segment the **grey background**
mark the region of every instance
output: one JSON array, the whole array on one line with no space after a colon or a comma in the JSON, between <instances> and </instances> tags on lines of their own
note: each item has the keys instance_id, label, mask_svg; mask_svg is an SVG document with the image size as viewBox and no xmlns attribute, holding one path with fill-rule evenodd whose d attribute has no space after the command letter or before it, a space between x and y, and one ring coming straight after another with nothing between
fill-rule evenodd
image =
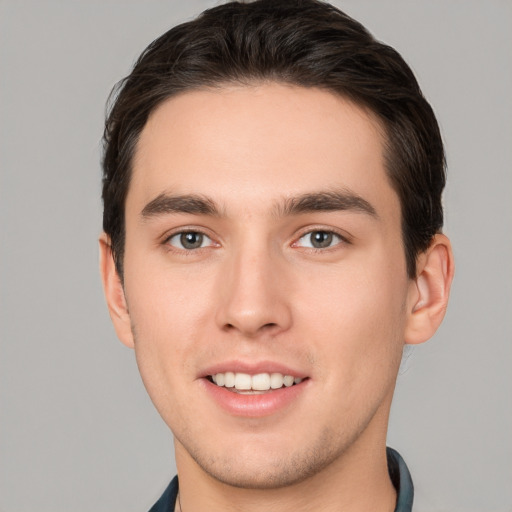
<instances>
[{"instance_id":1,"label":"grey background","mask_svg":"<svg viewBox=\"0 0 512 512\"><path fill-rule=\"evenodd\" d=\"M117 341L104 304L98 273L97 240L101 224L99 149L105 100L113 84L126 74L142 49L165 30L214 4L210 1L106 0L70 1L0 0L0 484L0 512L120 511L147 511L174 473L171 436L146 396L131 352ZM364 1L348 0L335 3L368 26L377 37L396 47L412 66L437 113L446 142L449 165L449 182L445 197L447 234L451 237L458 265L448 316L435 338L414 351L399 379L388 442L406 457L416 484L416 512L512 512L512 408L511 404L512 320L512 176L512 2L505 0L404 0Z\"/></svg>"}]
</instances>

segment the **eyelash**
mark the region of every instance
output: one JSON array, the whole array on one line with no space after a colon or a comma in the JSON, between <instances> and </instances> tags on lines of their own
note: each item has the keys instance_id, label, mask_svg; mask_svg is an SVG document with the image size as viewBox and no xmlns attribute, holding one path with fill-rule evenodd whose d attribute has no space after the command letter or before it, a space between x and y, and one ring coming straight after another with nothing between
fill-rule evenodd
<instances>
[{"instance_id":1,"label":"eyelash","mask_svg":"<svg viewBox=\"0 0 512 512\"><path fill-rule=\"evenodd\" d=\"M166 248L170 251L174 250L186 255L190 255L202 249L217 245L212 239L212 237L207 234L203 231L199 229L182 229L182 230L174 232L165 238L162 243ZM209 239L211 243L206 246L202 246L195 248L182 248L174 246L169 242L174 238L179 237L188 234L196 234Z\"/></svg>"},{"instance_id":2,"label":"eyelash","mask_svg":"<svg viewBox=\"0 0 512 512\"><path fill-rule=\"evenodd\" d=\"M310 228L299 235L291 245L291 247L304 249L309 252L322 253L335 249L339 245L352 243L347 237L332 229L319 228ZM199 229L182 229L182 230L174 232L165 238L162 243L170 251L174 250L186 255L190 255L202 249L205 249L209 247L217 247L221 245L213 241L212 237L207 234L203 231ZM210 244L203 247L202 245L196 248L182 248L174 246L169 242L174 238L188 234L194 234L202 236L210 240ZM340 240L334 244L323 248L303 246L299 245L299 241L305 237L313 235L315 233L322 233L336 237Z\"/></svg>"},{"instance_id":3,"label":"eyelash","mask_svg":"<svg viewBox=\"0 0 512 512\"><path fill-rule=\"evenodd\" d=\"M304 249L309 252L319 253L323 253L327 252L331 250L335 250L338 246L347 244L351 243L347 236L342 234L337 231L332 229L328 229L320 227L310 228L302 233L296 240L292 245L292 247L296 247ZM307 236L311 236L315 233L322 233L336 237L339 241L327 247L323 248L311 247L298 245L299 241Z\"/></svg>"}]
</instances>

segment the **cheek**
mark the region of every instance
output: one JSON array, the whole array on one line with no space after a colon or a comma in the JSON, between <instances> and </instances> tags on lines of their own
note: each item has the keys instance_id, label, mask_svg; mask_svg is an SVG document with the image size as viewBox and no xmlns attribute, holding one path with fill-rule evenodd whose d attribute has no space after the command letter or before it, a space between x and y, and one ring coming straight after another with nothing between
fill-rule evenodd
<instances>
[{"instance_id":1,"label":"cheek","mask_svg":"<svg viewBox=\"0 0 512 512\"><path fill-rule=\"evenodd\" d=\"M186 399L190 390L190 384L195 378L195 370L190 362L193 358L194 350L193 340L198 337L200 326L200 311L204 311L203 294L192 294L190 286L182 286L174 279L157 278L149 272L144 274L144 278L134 282L126 281L127 299L135 342L135 355L140 374L148 393L154 404L166 423L175 427L179 425L190 412L191 404Z\"/></svg>"},{"instance_id":2,"label":"cheek","mask_svg":"<svg viewBox=\"0 0 512 512\"><path fill-rule=\"evenodd\" d=\"M376 375L392 375L400 363L405 323L405 304L407 281L400 272L389 268L387 272L375 268L355 266L322 278L322 287L318 283L308 282L309 292L301 291L300 295L313 297L306 309L307 313L298 316L310 319L301 326L309 332L308 340L314 340L317 345L316 353L326 369L331 369L334 363L351 383L364 378L372 379Z\"/></svg>"},{"instance_id":3,"label":"cheek","mask_svg":"<svg viewBox=\"0 0 512 512\"><path fill-rule=\"evenodd\" d=\"M155 339L157 334L163 334L168 338L170 326L172 331L178 331L186 325L190 329L196 325L198 315L204 310L209 284L205 279L205 272L198 272L197 267L193 265L189 266L177 267L170 264L163 251L149 250L145 251L131 251L131 258L126 261L126 271L125 284L132 321L141 333Z\"/></svg>"},{"instance_id":4,"label":"cheek","mask_svg":"<svg viewBox=\"0 0 512 512\"><path fill-rule=\"evenodd\" d=\"M135 350L139 367L146 386L148 381L166 380L174 382L186 376L189 380L195 378L194 368L189 367L198 346L206 347L213 341L206 335L212 331L207 328L213 317L212 303L211 297L215 287L206 272L177 272L151 261L150 257L140 257L139 266L135 257L126 268L125 287L129 311L135 338Z\"/></svg>"}]
</instances>

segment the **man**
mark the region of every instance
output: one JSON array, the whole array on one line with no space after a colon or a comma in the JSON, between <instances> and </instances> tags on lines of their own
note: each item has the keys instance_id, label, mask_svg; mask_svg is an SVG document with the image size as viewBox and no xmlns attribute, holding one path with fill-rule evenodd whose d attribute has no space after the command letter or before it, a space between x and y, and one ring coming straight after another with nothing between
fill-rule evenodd
<instances>
[{"instance_id":1,"label":"man","mask_svg":"<svg viewBox=\"0 0 512 512\"><path fill-rule=\"evenodd\" d=\"M102 277L110 313L120 340L134 349L138 366L151 399L174 435L177 476L151 511L215 511L411 511L413 496L412 482L402 457L385 445L389 411L404 344L422 343L433 335L445 314L454 262L449 241L442 233L441 193L445 182L444 152L437 123L408 66L394 50L374 40L364 27L330 5L311 0L260 1L245 4L231 3L211 9L195 20L172 29L148 47L120 87L106 123L104 165L104 233L100 240Z\"/></svg>"}]
</instances>

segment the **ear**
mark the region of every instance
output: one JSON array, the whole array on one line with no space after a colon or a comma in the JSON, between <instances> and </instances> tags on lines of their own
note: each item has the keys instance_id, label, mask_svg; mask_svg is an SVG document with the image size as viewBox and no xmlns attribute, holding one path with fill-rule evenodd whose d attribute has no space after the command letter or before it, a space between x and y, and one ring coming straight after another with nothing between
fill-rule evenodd
<instances>
[{"instance_id":1,"label":"ear","mask_svg":"<svg viewBox=\"0 0 512 512\"><path fill-rule=\"evenodd\" d=\"M453 255L449 239L444 234L436 234L428 249L417 258L417 271L416 278L411 282L408 297L408 318L405 333L405 343L410 344L418 344L426 341L433 336L443 319L447 308L450 289L454 273L454 266Z\"/></svg>"},{"instance_id":2,"label":"ear","mask_svg":"<svg viewBox=\"0 0 512 512\"><path fill-rule=\"evenodd\" d=\"M112 321L118 337L122 343L130 348L134 348L134 343L129 314L122 283L115 266L110 239L104 232L99 238L100 260L100 272L106 300L110 315Z\"/></svg>"}]
</instances>

